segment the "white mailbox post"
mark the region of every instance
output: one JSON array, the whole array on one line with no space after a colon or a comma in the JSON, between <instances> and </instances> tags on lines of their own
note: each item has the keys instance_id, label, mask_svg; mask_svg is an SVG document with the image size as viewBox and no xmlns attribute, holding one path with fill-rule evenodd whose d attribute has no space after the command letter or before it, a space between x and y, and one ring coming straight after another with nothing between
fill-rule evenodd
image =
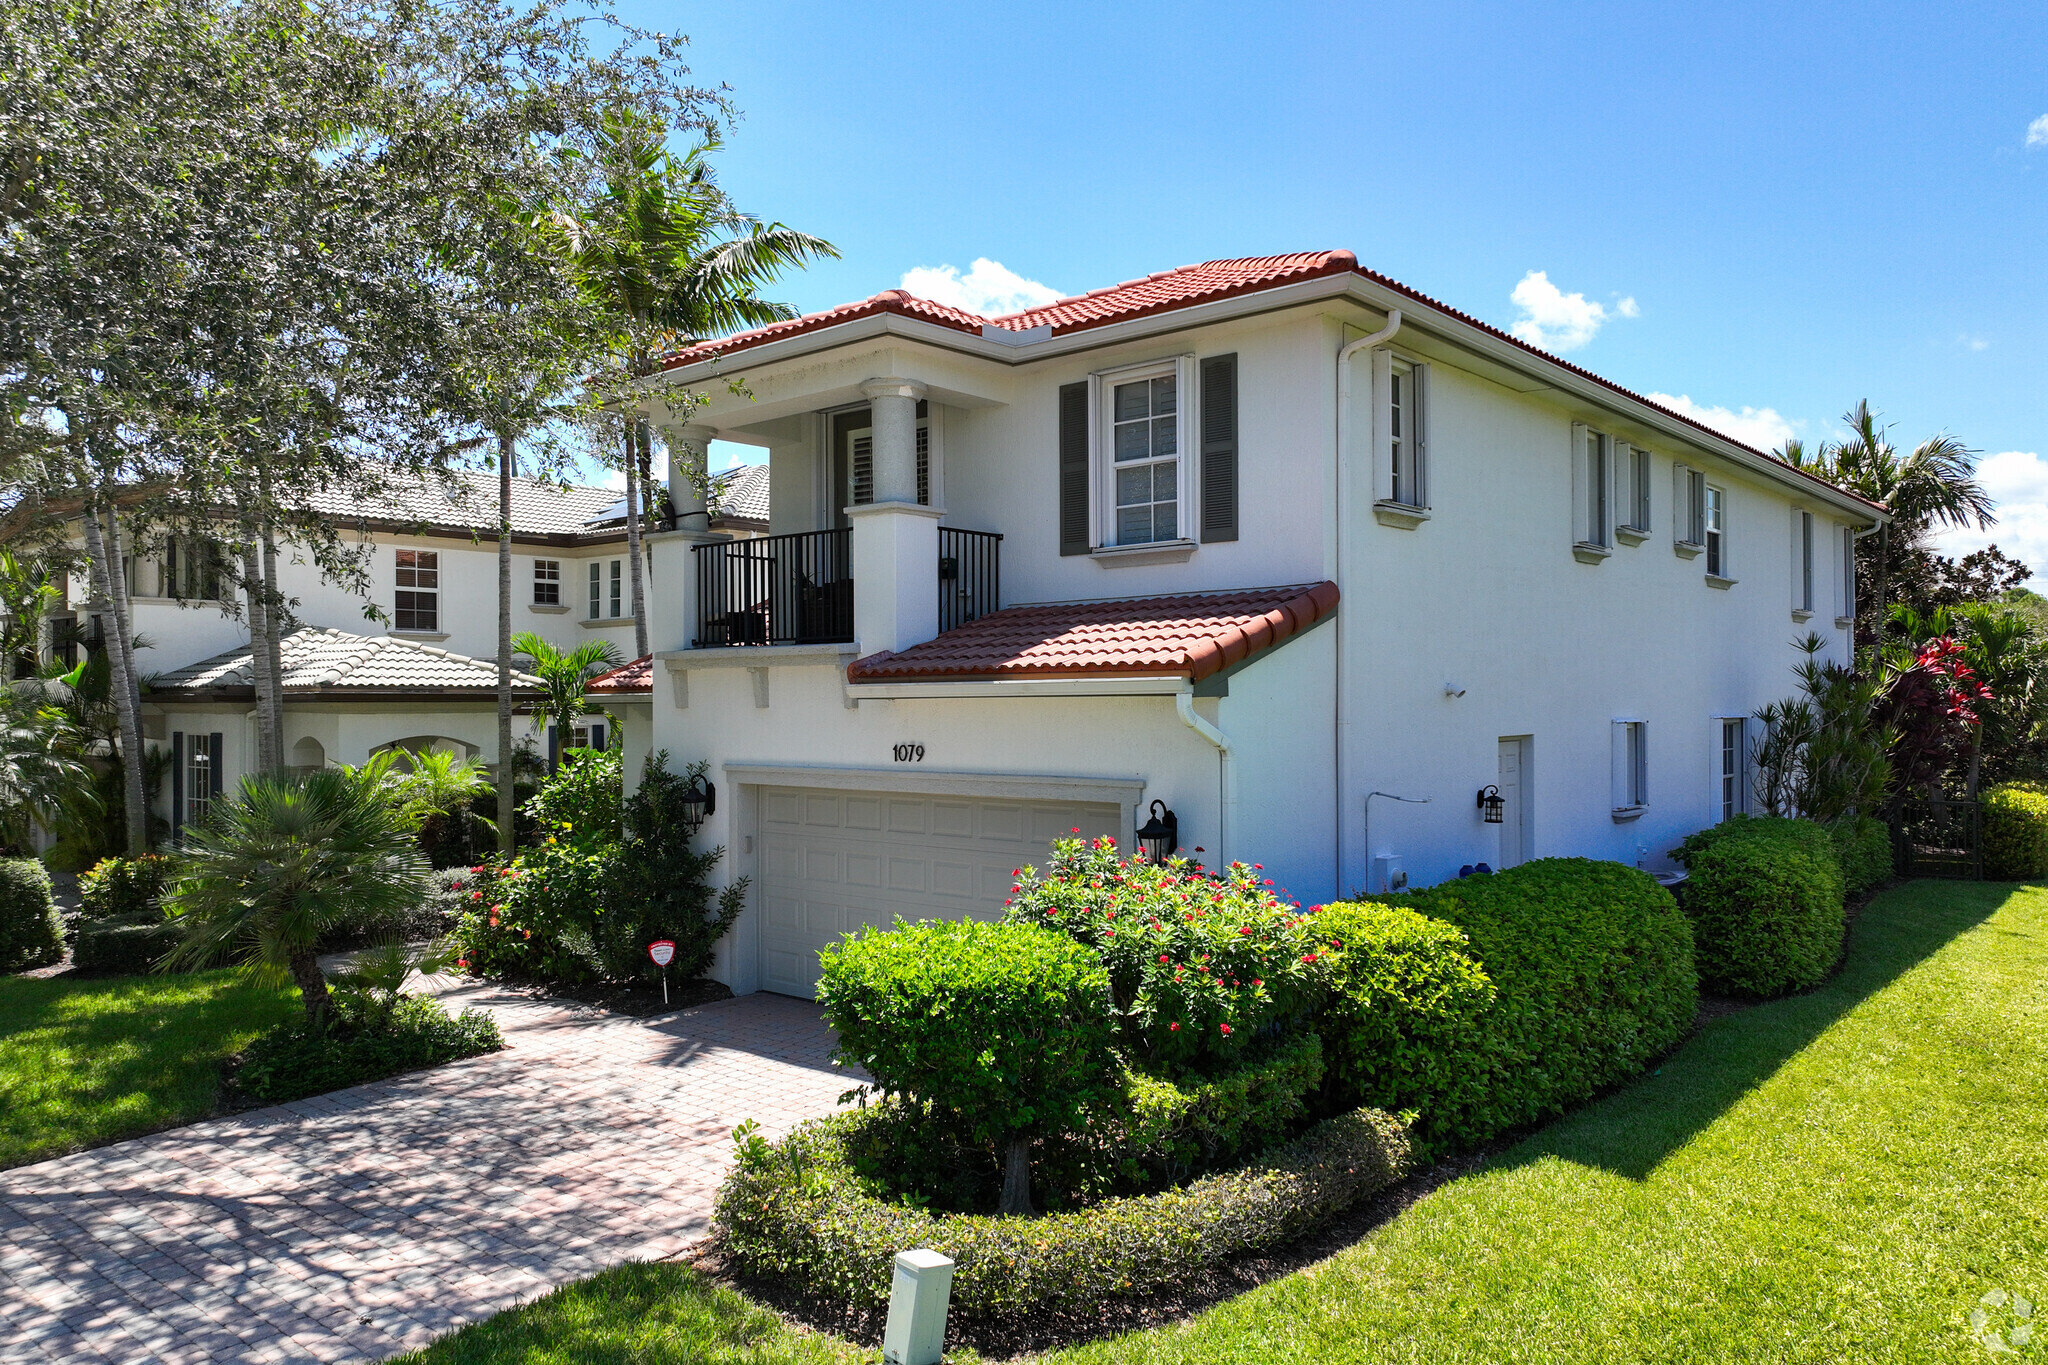
<instances>
[{"instance_id":1,"label":"white mailbox post","mask_svg":"<svg viewBox=\"0 0 2048 1365\"><path fill-rule=\"evenodd\" d=\"M937 1365L941 1361L954 1261L933 1251L920 1249L901 1252L895 1257L893 1282L883 1343L884 1365Z\"/></svg>"}]
</instances>

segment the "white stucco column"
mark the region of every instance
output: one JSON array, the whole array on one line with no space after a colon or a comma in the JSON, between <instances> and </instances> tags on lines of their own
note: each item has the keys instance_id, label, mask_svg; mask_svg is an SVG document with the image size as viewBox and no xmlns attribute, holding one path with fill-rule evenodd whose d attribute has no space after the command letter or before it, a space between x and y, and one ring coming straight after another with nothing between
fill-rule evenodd
<instances>
[{"instance_id":1,"label":"white stucco column","mask_svg":"<svg viewBox=\"0 0 2048 1365\"><path fill-rule=\"evenodd\" d=\"M924 386L908 379L874 379L861 386L871 402L875 501L846 509L852 528L855 632L861 654L898 651L934 638L938 627L938 525L943 510L916 503L916 404L924 395Z\"/></svg>"},{"instance_id":2,"label":"white stucco column","mask_svg":"<svg viewBox=\"0 0 2048 1365\"><path fill-rule=\"evenodd\" d=\"M657 531L646 534L652 581L660 587L647 595L647 606L650 649L656 654L690 648L701 631L698 616L698 567L704 557L693 553L696 546L730 538L724 535L680 528L673 531Z\"/></svg>"},{"instance_id":3,"label":"white stucco column","mask_svg":"<svg viewBox=\"0 0 2048 1365\"><path fill-rule=\"evenodd\" d=\"M716 428L694 423L683 425L664 425L662 429L668 453L667 476L670 501L676 512L676 525L679 530L703 532L709 530L704 485L708 445L716 435Z\"/></svg>"}]
</instances>

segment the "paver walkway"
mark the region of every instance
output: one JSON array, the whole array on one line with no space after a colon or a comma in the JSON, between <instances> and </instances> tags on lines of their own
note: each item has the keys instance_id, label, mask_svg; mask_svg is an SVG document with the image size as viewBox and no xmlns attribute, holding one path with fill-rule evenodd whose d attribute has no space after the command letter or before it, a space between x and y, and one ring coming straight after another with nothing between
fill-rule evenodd
<instances>
[{"instance_id":1,"label":"paver walkway","mask_svg":"<svg viewBox=\"0 0 2048 1365\"><path fill-rule=\"evenodd\" d=\"M508 1048L498 1054L0 1172L0 1359L12 1365L52 1361L187 1362L380 1360L616 1262L670 1256L705 1234L715 1188L730 1160L730 1128L751 1117L772 1137L802 1118L830 1110L850 1081L827 1064L831 1038L814 1004L765 995L718 1002L649 1022L562 1008L483 987L438 985L451 1009L477 1003L496 1011Z\"/></svg>"}]
</instances>

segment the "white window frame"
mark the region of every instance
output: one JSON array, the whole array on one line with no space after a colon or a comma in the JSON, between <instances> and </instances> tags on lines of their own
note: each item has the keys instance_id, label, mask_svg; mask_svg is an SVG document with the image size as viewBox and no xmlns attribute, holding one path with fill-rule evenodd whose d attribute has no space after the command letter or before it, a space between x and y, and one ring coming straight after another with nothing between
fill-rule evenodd
<instances>
[{"instance_id":1,"label":"white window frame","mask_svg":"<svg viewBox=\"0 0 2048 1365\"><path fill-rule=\"evenodd\" d=\"M562 589L563 585L562 564L561 560L536 558L533 562L533 606L562 606Z\"/></svg>"},{"instance_id":2,"label":"white window frame","mask_svg":"<svg viewBox=\"0 0 2048 1365\"><path fill-rule=\"evenodd\" d=\"M941 492L939 451L942 437L938 417L938 405L927 402L920 404L926 408L927 416L917 418L915 426L915 478L918 505L938 507ZM847 429L846 474L847 487L841 491L847 506L865 505L873 501L872 426ZM864 436L869 444L864 472L858 446ZM866 486L864 496L862 490L863 476Z\"/></svg>"},{"instance_id":3,"label":"white window frame","mask_svg":"<svg viewBox=\"0 0 2048 1365\"><path fill-rule=\"evenodd\" d=\"M393 628L400 633L440 634L438 550L398 549L395 553ZM423 625L418 617L423 607L431 613L431 619ZM414 600L410 606L400 605L400 594L409 594ZM423 583L420 578L422 573L434 576L432 583ZM413 618L411 625L406 623L402 614L409 612ZM412 582L405 581L408 574L412 576Z\"/></svg>"},{"instance_id":4,"label":"white window frame","mask_svg":"<svg viewBox=\"0 0 2048 1365\"><path fill-rule=\"evenodd\" d=\"M1810 511L1795 506L1791 515L1791 574L1792 614L1795 620L1805 621L1813 615L1815 601L1815 565L1814 542L1815 518Z\"/></svg>"},{"instance_id":5,"label":"white window frame","mask_svg":"<svg viewBox=\"0 0 2048 1365\"><path fill-rule=\"evenodd\" d=\"M1610 726L1611 805L1613 818L1618 821L1636 819L1648 809L1647 733L1645 723L1636 717L1614 718Z\"/></svg>"},{"instance_id":6,"label":"white window frame","mask_svg":"<svg viewBox=\"0 0 2048 1365\"><path fill-rule=\"evenodd\" d=\"M1185 354L1094 373L1091 377L1091 473L1095 494L1091 501L1091 545L1107 549L1135 546L1172 546L1196 543L1195 473L1199 467L1196 417L1197 377L1194 355ZM1116 386L1168 375L1176 377L1175 445L1175 536L1165 539L1125 542L1116 538L1117 516L1116 462L1114 456L1114 393Z\"/></svg>"},{"instance_id":7,"label":"white window frame","mask_svg":"<svg viewBox=\"0 0 2048 1365\"><path fill-rule=\"evenodd\" d=\"M588 619L595 620L603 619L601 613L603 598L603 561L592 559L589 563L588 586Z\"/></svg>"},{"instance_id":8,"label":"white window frame","mask_svg":"<svg viewBox=\"0 0 2048 1365\"><path fill-rule=\"evenodd\" d=\"M1573 423L1573 543L1581 558L1593 563L1611 553L1614 543L1614 438L1583 423Z\"/></svg>"},{"instance_id":9,"label":"white window frame","mask_svg":"<svg viewBox=\"0 0 2048 1365\"><path fill-rule=\"evenodd\" d=\"M623 560L615 558L609 561L607 593L607 619L620 619L622 615L623 596L624 590Z\"/></svg>"},{"instance_id":10,"label":"white window frame","mask_svg":"<svg viewBox=\"0 0 2048 1365\"><path fill-rule=\"evenodd\" d=\"M1674 551L1684 557L1698 556L1704 549L1704 505L1706 478L1704 471L1674 461L1673 472L1673 502L1672 523Z\"/></svg>"},{"instance_id":11,"label":"white window frame","mask_svg":"<svg viewBox=\"0 0 2048 1365\"><path fill-rule=\"evenodd\" d=\"M1702 514L1702 545L1705 551L1706 576L1729 583L1735 581L1729 551L1728 498L1726 486L1709 483L1703 483Z\"/></svg>"},{"instance_id":12,"label":"white window frame","mask_svg":"<svg viewBox=\"0 0 2048 1365\"><path fill-rule=\"evenodd\" d=\"M1713 786L1714 808L1723 820L1749 810L1749 781L1748 718L1736 716L1716 717Z\"/></svg>"},{"instance_id":13,"label":"white window frame","mask_svg":"<svg viewBox=\"0 0 2048 1365\"><path fill-rule=\"evenodd\" d=\"M182 823L194 824L203 820L209 812L213 799L212 766L220 762L220 755L213 753L211 732L193 731L185 734L184 773L181 780L186 809L182 813Z\"/></svg>"},{"instance_id":14,"label":"white window frame","mask_svg":"<svg viewBox=\"0 0 2048 1365\"><path fill-rule=\"evenodd\" d=\"M1373 481L1375 504L1400 511L1425 511L1429 509L1429 366L1384 347L1371 352L1372 401Z\"/></svg>"},{"instance_id":15,"label":"white window frame","mask_svg":"<svg viewBox=\"0 0 2048 1365\"><path fill-rule=\"evenodd\" d=\"M1616 442L1618 480L1627 491L1624 500L1628 519L1614 528L1619 537L1637 543L1651 535L1653 510L1652 492L1653 462L1651 451L1641 446Z\"/></svg>"}]
</instances>

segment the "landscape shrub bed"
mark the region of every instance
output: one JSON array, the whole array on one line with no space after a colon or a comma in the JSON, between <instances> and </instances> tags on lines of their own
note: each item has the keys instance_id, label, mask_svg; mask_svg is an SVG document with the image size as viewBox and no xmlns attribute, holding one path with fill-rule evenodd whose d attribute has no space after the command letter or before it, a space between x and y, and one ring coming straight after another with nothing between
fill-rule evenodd
<instances>
[{"instance_id":1,"label":"landscape shrub bed","mask_svg":"<svg viewBox=\"0 0 2048 1365\"><path fill-rule=\"evenodd\" d=\"M1847 817L1833 825L1830 832L1845 884L1845 895L1851 899L1859 899L1892 880L1895 874L1894 853L1890 828L1876 817ZM2048 873L2048 846L2043 846L2044 873ZM2048 819L2041 824L2044 841L2048 841Z\"/></svg>"},{"instance_id":2,"label":"landscape shrub bed","mask_svg":"<svg viewBox=\"0 0 2048 1365\"><path fill-rule=\"evenodd\" d=\"M1494 999L1473 1015L1473 1031L1442 1020L1445 1080L1429 1082L1418 1127L1429 1146L1464 1146L1556 1114L1640 1070L1683 1038L1697 1011L1697 985L1692 932L1670 894L1645 873L1617 863L1554 857L1499 872L1464 878L1397 898L1406 907L1454 926L1468 939L1470 955L1494 988ZM1446 997L1471 1002L1474 983L1460 970L1448 971L1458 988ZM1367 1080L1402 1094L1400 1073L1380 1077L1367 1068ZM1324 919L1333 907L1316 916L1317 924L1343 925L1343 918ZM1419 1052L1413 1066L1427 1069L1437 1064Z\"/></svg>"},{"instance_id":3,"label":"landscape shrub bed","mask_svg":"<svg viewBox=\"0 0 2048 1365\"><path fill-rule=\"evenodd\" d=\"M344 990L333 992L333 1012L320 1027L300 1016L275 1027L250 1045L232 1079L252 1099L276 1104L496 1050L503 1045L497 1024L489 1013L469 1008L453 1018L437 1000L419 995L382 1003L362 992Z\"/></svg>"},{"instance_id":4,"label":"landscape shrub bed","mask_svg":"<svg viewBox=\"0 0 2048 1365\"><path fill-rule=\"evenodd\" d=\"M1411 1162L1406 1128L1385 1113L1362 1109L1327 1120L1258 1161L1154 1195L1106 1200L1080 1210L1028 1219L972 1214L939 1214L877 1197L845 1158L846 1134L876 1120L873 1106L802 1124L778 1145L743 1133L737 1163L719 1191L716 1210L721 1246L743 1272L786 1280L807 1293L877 1311L887 1304L896 1252L929 1247L955 1260L952 1311L970 1318L1011 1318L1057 1304L1082 1306L1166 1290L1233 1256L1295 1238L1407 1175Z\"/></svg>"},{"instance_id":5,"label":"landscape shrub bed","mask_svg":"<svg viewBox=\"0 0 2048 1365\"><path fill-rule=\"evenodd\" d=\"M1827 830L1811 822L1787 818L1738 816L1688 838L1675 854L1689 869L1683 909L1694 928L1701 981L1718 992L1767 998L1819 984L1839 959L1846 927L1844 875L1834 841Z\"/></svg>"},{"instance_id":6,"label":"landscape shrub bed","mask_svg":"<svg viewBox=\"0 0 2048 1365\"><path fill-rule=\"evenodd\" d=\"M2031 881L2048 877L2048 790L2032 783L2011 783L1984 789L1981 799L1982 821L1981 834L1984 874L1990 880Z\"/></svg>"},{"instance_id":7,"label":"landscape shrub bed","mask_svg":"<svg viewBox=\"0 0 2048 1365\"><path fill-rule=\"evenodd\" d=\"M108 857L79 877L80 911L84 919L98 921L142 914L155 914L158 919L162 899L168 889L171 860L159 855L145 855L140 857Z\"/></svg>"},{"instance_id":8,"label":"landscape shrub bed","mask_svg":"<svg viewBox=\"0 0 2048 1365\"><path fill-rule=\"evenodd\" d=\"M143 910L79 923L73 950L73 968L83 972L107 975L140 975L150 973L183 940L183 927L157 910Z\"/></svg>"},{"instance_id":9,"label":"landscape shrub bed","mask_svg":"<svg viewBox=\"0 0 2048 1365\"><path fill-rule=\"evenodd\" d=\"M10 973L50 965L62 959L64 948L64 931L47 869L34 858L0 858L0 973Z\"/></svg>"}]
</instances>

